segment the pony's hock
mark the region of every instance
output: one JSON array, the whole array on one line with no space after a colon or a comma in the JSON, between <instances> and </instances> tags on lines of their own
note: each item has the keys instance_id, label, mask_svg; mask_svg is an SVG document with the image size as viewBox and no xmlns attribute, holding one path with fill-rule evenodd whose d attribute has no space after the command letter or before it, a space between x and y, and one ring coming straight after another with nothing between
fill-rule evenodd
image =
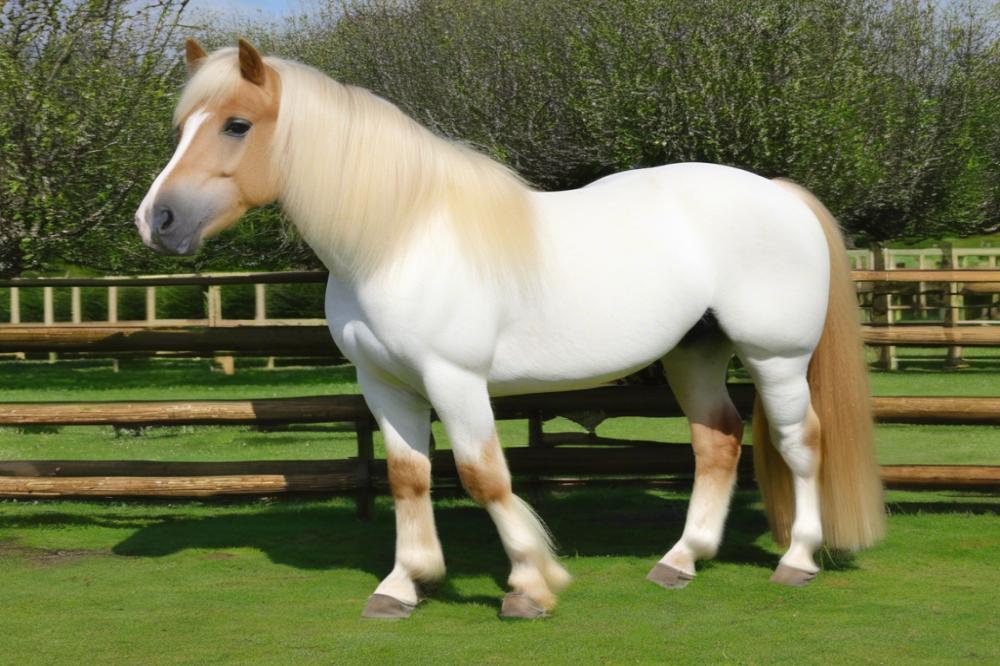
<instances>
[{"instance_id":1,"label":"pony's hock","mask_svg":"<svg viewBox=\"0 0 1000 666\"><path fill-rule=\"evenodd\" d=\"M511 492L510 473L497 439L490 397L593 387L659 360L690 424L696 466L687 526L663 562L682 569L717 552L739 461L742 424L725 387L726 369L735 353L759 389L754 421L756 468L776 538L790 546L781 563L802 571L816 570L813 554L822 543L853 550L876 542L884 528L884 508L872 446L872 421L854 289L836 222L818 200L801 188L719 165L680 164L613 175L581 190L545 193L532 190L506 168L474 151L436 136L369 91L338 83L301 64L262 56L242 39L237 47L208 55L192 41L186 46L190 79L175 112L181 137L176 153L154 182L135 218L145 243L173 252L194 251L199 242L232 224L249 208L277 201L330 271L326 297L327 320L336 345L358 369L358 381L383 436L397 517L396 563L370 601L370 613L404 615L419 582L444 574L430 498L430 418L432 408L446 427L461 481L494 521L512 565L502 615L539 618L549 611L569 577L555 559L550 535L530 507ZM687 335L711 312L712 334Z\"/></svg>"}]
</instances>

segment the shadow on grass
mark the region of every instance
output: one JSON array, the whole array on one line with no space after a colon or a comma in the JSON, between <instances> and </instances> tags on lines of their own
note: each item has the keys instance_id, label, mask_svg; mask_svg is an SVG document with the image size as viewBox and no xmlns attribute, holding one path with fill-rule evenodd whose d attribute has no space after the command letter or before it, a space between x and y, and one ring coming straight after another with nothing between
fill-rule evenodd
<instances>
[{"instance_id":1,"label":"shadow on grass","mask_svg":"<svg viewBox=\"0 0 1000 666\"><path fill-rule=\"evenodd\" d=\"M128 529L132 532L110 550L116 556L131 558L159 558L191 550L215 552L246 548L258 550L275 563L302 569L348 569L366 572L378 580L392 569L396 526L388 498L380 498L374 519L361 521L350 503L286 501L248 505L244 502L200 504L216 510L197 515L152 504L148 515L117 511L112 506L96 515L58 512L27 516L0 516L0 528L18 528L74 526ZM570 556L622 556L646 560L651 567L682 533L687 507L687 494L661 494L643 489L599 488L524 492L547 522L559 545L560 553ZM450 575L489 575L504 590L509 564L488 514L467 500L456 500L446 497L436 502L436 519ZM768 528L755 491L736 492L723 546L715 560L701 563L699 569L706 572L720 562L746 564L770 570L777 566L779 555L764 537ZM956 501L899 500L888 504L893 515L924 513L964 513L1000 515L1000 504L956 493ZM447 580L433 593L436 600L452 603L480 603L496 606L500 598L462 595ZM843 571L856 568L853 557L823 550L818 555L825 570Z\"/></svg>"},{"instance_id":2,"label":"shadow on grass","mask_svg":"<svg viewBox=\"0 0 1000 666\"><path fill-rule=\"evenodd\" d=\"M244 503L237 512L227 511L224 504L208 516L156 511L146 516L109 511L89 516L61 512L27 517L0 517L0 527L98 526L133 530L111 550L117 556L136 558L158 558L192 549L215 552L249 547L265 554L272 562L302 569L357 569L380 579L392 569L396 526L388 499L382 498L372 521L360 521L349 503L314 505L302 502L279 502L260 506L260 510L248 512ZM687 496L667 497L638 489L625 490L612 488L530 493L531 502L546 520L563 554L585 556L626 556L647 560L650 568L682 533L687 507ZM445 499L436 503L436 520L450 575L490 575L500 589L505 589L510 566L488 513L468 501ZM750 564L769 570L777 566L778 556L755 543L768 528L754 493L737 492L724 544L716 561ZM500 598L463 596L446 581L435 592L435 598L445 602L498 604ZM705 562L701 570L712 568L712 562Z\"/></svg>"}]
</instances>

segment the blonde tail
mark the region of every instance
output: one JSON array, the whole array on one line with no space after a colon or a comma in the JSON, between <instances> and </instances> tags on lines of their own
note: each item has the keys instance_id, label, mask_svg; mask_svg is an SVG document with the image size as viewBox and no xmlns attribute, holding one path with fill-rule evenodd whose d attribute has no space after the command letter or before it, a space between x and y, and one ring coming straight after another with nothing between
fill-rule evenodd
<instances>
[{"instance_id":1,"label":"blonde tail","mask_svg":"<svg viewBox=\"0 0 1000 666\"><path fill-rule=\"evenodd\" d=\"M820 421L820 510L826 546L838 550L856 550L872 545L885 534L885 515L882 486L874 453L874 433L870 390L859 321L859 308L842 236L835 218L813 194L795 183L778 179L778 183L798 195L811 209L821 224L829 247L831 268L828 309L822 336L809 365L808 376L812 405ZM794 511L791 475L783 459L772 443L766 418L758 397L754 405L753 430L755 472L763 494L772 531L778 543L787 544Z\"/></svg>"}]
</instances>

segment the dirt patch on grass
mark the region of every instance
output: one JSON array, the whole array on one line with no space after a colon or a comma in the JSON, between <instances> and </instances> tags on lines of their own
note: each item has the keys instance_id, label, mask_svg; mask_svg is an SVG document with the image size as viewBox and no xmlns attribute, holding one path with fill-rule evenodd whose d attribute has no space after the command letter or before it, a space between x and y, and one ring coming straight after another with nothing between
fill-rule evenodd
<instances>
[{"instance_id":1,"label":"dirt patch on grass","mask_svg":"<svg viewBox=\"0 0 1000 666\"><path fill-rule=\"evenodd\" d=\"M202 559L209 560L224 560L231 559L237 557L236 554L223 551L213 551L202 556Z\"/></svg>"},{"instance_id":2,"label":"dirt patch on grass","mask_svg":"<svg viewBox=\"0 0 1000 666\"><path fill-rule=\"evenodd\" d=\"M59 566L76 562L86 558L95 557L116 557L110 549L47 549L28 546L21 543L16 539L0 540L0 559L14 558L28 561L32 564L45 567Z\"/></svg>"}]
</instances>

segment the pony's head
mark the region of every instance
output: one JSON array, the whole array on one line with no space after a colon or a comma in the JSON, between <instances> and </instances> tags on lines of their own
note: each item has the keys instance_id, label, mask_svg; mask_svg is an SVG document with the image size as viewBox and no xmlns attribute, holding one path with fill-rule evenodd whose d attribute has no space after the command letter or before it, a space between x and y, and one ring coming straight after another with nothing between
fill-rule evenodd
<instances>
[{"instance_id":1,"label":"pony's head","mask_svg":"<svg viewBox=\"0 0 1000 666\"><path fill-rule=\"evenodd\" d=\"M209 55L193 40L188 40L186 46L187 65L190 77L175 112L174 121L179 141L173 157L154 181L136 213L135 223L145 244L164 253L185 255L194 253L202 240L232 225L246 210L275 201L279 193L278 176L269 155L277 121L280 99L280 78L247 41L240 40L238 49L225 49Z\"/></svg>"}]
</instances>

